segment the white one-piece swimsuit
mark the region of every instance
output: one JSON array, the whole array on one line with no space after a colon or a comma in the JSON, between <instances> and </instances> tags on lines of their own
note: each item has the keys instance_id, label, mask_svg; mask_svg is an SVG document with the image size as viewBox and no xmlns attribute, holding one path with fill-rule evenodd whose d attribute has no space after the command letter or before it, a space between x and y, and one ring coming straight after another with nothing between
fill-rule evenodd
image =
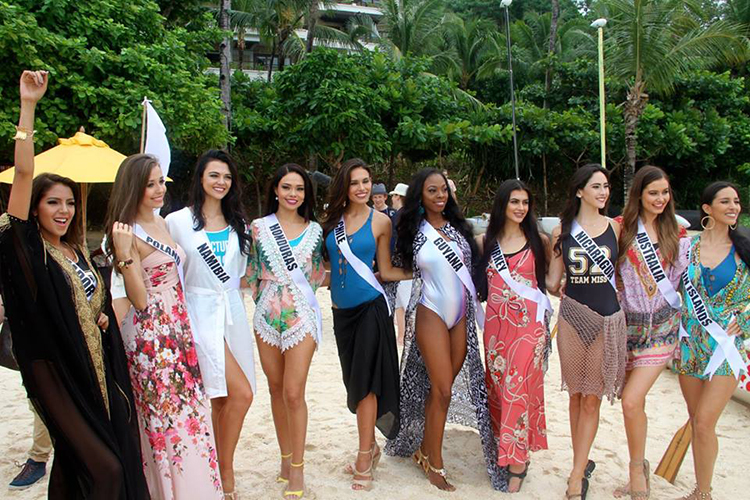
<instances>
[{"instance_id":1,"label":"white one-piece swimsuit","mask_svg":"<svg viewBox=\"0 0 750 500\"><path fill-rule=\"evenodd\" d=\"M422 288L422 296L419 303L436 313L444 322L449 330L456 325L465 314L466 304L466 293L463 283L445 258L433 244L426 242L419 251L417 255L417 264L421 272L423 281ZM463 257L458 244L452 240L448 240L448 244L458 256Z\"/></svg>"}]
</instances>

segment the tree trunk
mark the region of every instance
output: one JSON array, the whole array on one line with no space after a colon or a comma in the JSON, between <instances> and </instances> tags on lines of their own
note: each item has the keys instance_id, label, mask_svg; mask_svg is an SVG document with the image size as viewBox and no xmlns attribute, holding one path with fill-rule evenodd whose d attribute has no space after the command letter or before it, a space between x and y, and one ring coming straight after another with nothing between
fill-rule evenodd
<instances>
[{"instance_id":1,"label":"tree trunk","mask_svg":"<svg viewBox=\"0 0 750 500\"><path fill-rule=\"evenodd\" d=\"M628 160L623 173L624 204L627 202L627 196L635 173L637 158L637 125L648 101L648 95L644 91L644 84L637 74L635 83L628 90L623 114L625 129L625 139L627 155Z\"/></svg>"},{"instance_id":2,"label":"tree trunk","mask_svg":"<svg viewBox=\"0 0 750 500\"><path fill-rule=\"evenodd\" d=\"M395 166L395 153L392 147L390 152L388 165L387 182L387 188L390 189L393 187L394 174Z\"/></svg>"},{"instance_id":3,"label":"tree trunk","mask_svg":"<svg viewBox=\"0 0 750 500\"><path fill-rule=\"evenodd\" d=\"M256 179L255 185L256 197L257 213L257 217L260 217L263 212L262 208L261 181L257 178Z\"/></svg>"},{"instance_id":4,"label":"tree trunk","mask_svg":"<svg viewBox=\"0 0 750 500\"><path fill-rule=\"evenodd\" d=\"M548 45L548 59L552 58L555 53L557 32L559 19L559 0L552 0L551 13L550 35ZM548 190L547 167L547 162L546 153L542 153L543 180L544 208L544 215L548 216ZM543 102L543 108L548 109L548 103L547 98L551 90L552 68L552 61L548 60L547 65L545 72L545 90Z\"/></svg>"},{"instance_id":5,"label":"tree trunk","mask_svg":"<svg viewBox=\"0 0 750 500\"><path fill-rule=\"evenodd\" d=\"M310 53L313 49L314 45L314 33L319 13L319 5L318 0L310 0L310 3L308 13L307 31L306 48L306 53Z\"/></svg>"},{"instance_id":6,"label":"tree trunk","mask_svg":"<svg viewBox=\"0 0 750 500\"><path fill-rule=\"evenodd\" d=\"M231 130L231 71L230 67L231 59L231 38L226 37L222 39L220 46L220 92L222 103L222 111L224 118L224 125L227 130ZM231 0L221 0L219 16L219 29L226 31L230 31L229 11L231 8Z\"/></svg>"},{"instance_id":7,"label":"tree trunk","mask_svg":"<svg viewBox=\"0 0 750 500\"><path fill-rule=\"evenodd\" d=\"M272 44L271 55L269 62L267 81L270 83L272 78L273 64L274 59L276 50L276 41L274 40Z\"/></svg>"},{"instance_id":8,"label":"tree trunk","mask_svg":"<svg viewBox=\"0 0 750 500\"><path fill-rule=\"evenodd\" d=\"M244 51L246 47L245 38L245 28L239 28L237 33L238 41L237 39L238 55L238 68L241 72L243 68L244 55Z\"/></svg>"}]
</instances>

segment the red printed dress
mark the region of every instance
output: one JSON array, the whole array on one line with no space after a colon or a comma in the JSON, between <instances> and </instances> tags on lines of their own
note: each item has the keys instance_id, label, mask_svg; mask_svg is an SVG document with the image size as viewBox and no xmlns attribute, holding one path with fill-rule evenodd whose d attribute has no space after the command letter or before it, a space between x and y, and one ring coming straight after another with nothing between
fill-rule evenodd
<instances>
[{"instance_id":1,"label":"red printed dress","mask_svg":"<svg viewBox=\"0 0 750 500\"><path fill-rule=\"evenodd\" d=\"M127 357L140 430L144 471L152 500L179 500L186 499L219 500L223 498L212 427L210 403L204 390L183 290L180 284L175 262L163 252L154 251L142 260L142 274L147 292L147 308L128 315L123 324L122 335ZM184 261L185 255L181 247L176 250Z\"/></svg>"},{"instance_id":2,"label":"red printed dress","mask_svg":"<svg viewBox=\"0 0 750 500\"><path fill-rule=\"evenodd\" d=\"M507 286L491 263L487 268L488 290L484 336L486 367L486 380L493 430L498 446L498 466L525 464L529 459L529 452L547 449L546 424L544 405L544 376L549 343L547 323L536 323L537 303L520 297ZM534 256L528 245L519 252L505 255L513 280L533 288L537 287Z\"/></svg>"}]
</instances>

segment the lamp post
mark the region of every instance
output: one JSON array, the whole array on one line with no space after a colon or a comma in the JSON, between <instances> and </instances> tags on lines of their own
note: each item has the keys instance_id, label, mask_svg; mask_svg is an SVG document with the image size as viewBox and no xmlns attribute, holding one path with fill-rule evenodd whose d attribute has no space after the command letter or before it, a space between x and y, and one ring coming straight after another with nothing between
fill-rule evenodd
<instances>
[{"instance_id":1,"label":"lamp post","mask_svg":"<svg viewBox=\"0 0 750 500\"><path fill-rule=\"evenodd\" d=\"M517 138L516 115L513 74L512 65L511 46L511 42L509 24L509 7L512 3L513 0L501 0L500 5L505 9L505 18L506 36L508 60L508 65L511 103L512 111L512 133L514 153L514 162L516 178L520 180L518 154Z\"/></svg>"},{"instance_id":2,"label":"lamp post","mask_svg":"<svg viewBox=\"0 0 750 500\"><path fill-rule=\"evenodd\" d=\"M603 30L607 23L607 19L601 18L591 23L591 26L598 30L598 59L599 81L600 127L600 150L601 158L600 162L602 167L606 168L606 145L605 112L605 94L604 71L604 43Z\"/></svg>"}]
</instances>

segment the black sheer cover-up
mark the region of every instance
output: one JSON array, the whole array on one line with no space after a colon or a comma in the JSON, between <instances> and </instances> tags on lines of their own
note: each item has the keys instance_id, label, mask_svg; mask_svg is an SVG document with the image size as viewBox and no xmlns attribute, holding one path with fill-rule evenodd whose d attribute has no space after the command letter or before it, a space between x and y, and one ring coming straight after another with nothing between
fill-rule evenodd
<instances>
[{"instance_id":1,"label":"black sheer cover-up","mask_svg":"<svg viewBox=\"0 0 750 500\"><path fill-rule=\"evenodd\" d=\"M0 277L7 316L11 326L14 351L28 396L50 432L55 449L48 494L49 499L141 500L150 498L143 472L137 422L123 345L104 282L84 251L83 256L91 270L96 273L98 285L89 303L82 285L71 264L60 251L43 241L35 224L4 214L0 219ZM95 324L101 311L109 316L109 328L103 334Z\"/></svg>"},{"instance_id":2,"label":"black sheer cover-up","mask_svg":"<svg viewBox=\"0 0 750 500\"><path fill-rule=\"evenodd\" d=\"M497 465L497 444L492 429L485 378L485 372L479 349L474 298L465 289L467 351L464 363L453 384L447 422L474 428L478 431L487 470L492 487L499 491L507 491L508 485L507 470ZM416 312L422 293L422 276L415 257L427 240L419 231L415 237L414 246L412 294L406 311L406 329L401 364L401 428L398 436L386 443L384 450L387 455L408 457L414 454L423 441L425 422L425 404L431 386L427 370L416 340ZM464 237L447 223L440 231L459 244L465 266L471 269L471 249ZM396 286L389 283L385 289L389 295L395 294ZM400 255L394 255L394 265L401 266Z\"/></svg>"},{"instance_id":3,"label":"black sheer cover-up","mask_svg":"<svg viewBox=\"0 0 750 500\"><path fill-rule=\"evenodd\" d=\"M389 439L397 435L400 421L399 398L398 359L395 333L392 318L388 313L388 308L384 297L380 297L355 307L342 309L332 308L334 331L341 365L344 384L347 390L347 406L351 412L355 414L359 402L370 393L376 394L377 400L377 414L376 427Z\"/></svg>"}]
</instances>

